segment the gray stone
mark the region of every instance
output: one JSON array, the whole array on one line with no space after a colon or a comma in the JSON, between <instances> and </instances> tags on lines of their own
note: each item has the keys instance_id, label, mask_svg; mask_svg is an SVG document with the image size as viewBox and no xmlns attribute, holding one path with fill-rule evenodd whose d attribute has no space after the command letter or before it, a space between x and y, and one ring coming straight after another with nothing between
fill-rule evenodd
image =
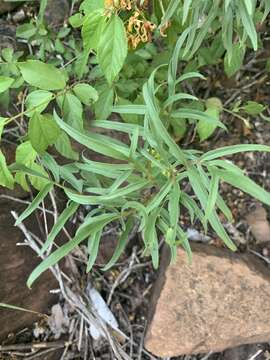
<instances>
[{"instance_id":1,"label":"gray stone","mask_svg":"<svg viewBox=\"0 0 270 360\"><path fill-rule=\"evenodd\" d=\"M7 2L3 0L0 0L0 14L1 14L11 11L15 8L21 4L23 3L21 2Z\"/></svg>"}]
</instances>

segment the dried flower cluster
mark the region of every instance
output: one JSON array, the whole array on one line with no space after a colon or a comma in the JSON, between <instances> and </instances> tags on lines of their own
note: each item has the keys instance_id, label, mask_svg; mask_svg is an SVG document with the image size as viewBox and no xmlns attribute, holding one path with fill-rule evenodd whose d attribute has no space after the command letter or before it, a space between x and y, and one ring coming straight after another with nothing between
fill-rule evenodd
<instances>
[{"instance_id":1,"label":"dried flower cluster","mask_svg":"<svg viewBox=\"0 0 270 360\"><path fill-rule=\"evenodd\" d=\"M134 49L141 43L151 42L152 40L152 34L156 27L156 25L144 18L140 12L139 11L135 11L133 15L129 18L127 28L127 34L128 38L129 46Z\"/></svg>"}]
</instances>

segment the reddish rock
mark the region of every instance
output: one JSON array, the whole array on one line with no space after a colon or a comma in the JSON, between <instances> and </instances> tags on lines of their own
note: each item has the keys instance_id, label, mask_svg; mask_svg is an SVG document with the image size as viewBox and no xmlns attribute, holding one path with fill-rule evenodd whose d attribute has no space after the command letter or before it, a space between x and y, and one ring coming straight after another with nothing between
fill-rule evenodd
<instances>
[{"instance_id":1,"label":"reddish rock","mask_svg":"<svg viewBox=\"0 0 270 360\"><path fill-rule=\"evenodd\" d=\"M256 242L256 243L260 243L269 242L270 240L270 225L267 218L267 213L263 206L259 205L246 217L246 218L249 225L252 233L255 238Z\"/></svg>"},{"instance_id":2,"label":"reddish rock","mask_svg":"<svg viewBox=\"0 0 270 360\"><path fill-rule=\"evenodd\" d=\"M56 301L56 297L50 294L50 290L58 287L50 272L44 273L34 286L32 290L29 290L26 285L26 281L30 273L40 261L36 254L28 247L24 246L18 246L15 244L24 242L24 236L20 230L14 226L14 220L10 213L11 210L16 210L16 212L21 213L23 209L22 205L18 206L13 202L5 202L1 200L0 203L0 302L47 314L51 306ZM25 312L10 310L0 307L0 318L1 322L0 331L0 340L4 339L8 334L24 328L31 324L39 319L37 315ZM39 235L38 226L34 214L26 223L28 228Z\"/></svg>"},{"instance_id":3,"label":"reddish rock","mask_svg":"<svg viewBox=\"0 0 270 360\"><path fill-rule=\"evenodd\" d=\"M249 254L238 255L224 249L220 249L206 245L195 245L193 249L193 263L189 265L185 253L182 249L178 250L177 262L166 269L169 257L167 250L164 251L159 278L155 286L152 301L150 305L151 313L145 344L147 350L160 357L171 357L185 354L215 352L249 343L269 342L270 338L269 316L270 310L270 272L261 261Z\"/></svg>"}]
</instances>

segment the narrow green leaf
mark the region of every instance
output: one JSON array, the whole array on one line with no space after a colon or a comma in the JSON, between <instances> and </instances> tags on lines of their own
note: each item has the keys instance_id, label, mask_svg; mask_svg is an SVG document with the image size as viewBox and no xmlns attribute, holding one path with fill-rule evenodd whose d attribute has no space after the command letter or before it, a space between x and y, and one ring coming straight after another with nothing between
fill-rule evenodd
<instances>
[{"instance_id":1,"label":"narrow green leaf","mask_svg":"<svg viewBox=\"0 0 270 360\"><path fill-rule=\"evenodd\" d=\"M205 154L201 156L200 160L201 162L206 161L212 160L225 156L231 155L242 152L250 152L257 151L266 152L270 152L270 146L263 145L257 144L242 144L238 145L235 145L218 148L205 153Z\"/></svg>"},{"instance_id":2,"label":"narrow green leaf","mask_svg":"<svg viewBox=\"0 0 270 360\"><path fill-rule=\"evenodd\" d=\"M201 204L202 208L206 208L207 204L207 192L200 178L200 176L196 169L193 167L188 169L188 172L189 180L193 189ZM213 229L217 234L231 250L235 251L236 250L236 246L235 245L231 240L228 235L221 223L215 211L213 211L209 216L209 221Z\"/></svg>"},{"instance_id":3,"label":"narrow green leaf","mask_svg":"<svg viewBox=\"0 0 270 360\"><path fill-rule=\"evenodd\" d=\"M89 219L83 224L80 227L76 233L75 237L70 241L59 248L48 257L39 264L34 270L29 277L27 281L27 285L30 289L36 279L44 272L52 266L56 264L69 253L84 240L92 233L97 232L109 223L117 219L119 215L113 214L105 214L93 217Z\"/></svg>"},{"instance_id":4,"label":"narrow green leaf","mask_svg":"<svg viewBox=\"0 0 270 360\"><path fill-rule=\"evenodd\" d=\"M168 98L164 103L163 106L165 108L177 101L182 100L187 100L198 101L198 98L192 95L183 93L179 93L169 97Z\"/></svg>"},{"instance_id":5,"label":"narrow green leaf","mask_svg":"<svg viewBox=\"0 0 270 360\"><path fill-rule=\"evenodd\" d=\"M239 173L231 172L227 170L213 169L214 173L218 176L224 181L235 187L248 194L262 202L268 205L270 205L270 193L265 190L248 177L244 175L240 175Z\"/></svg>"},{"instance_id":6,"label":"narrow green leaf","mask_svg":"<svg viewBox=\"0 0 270 360\"><path fill-rule=\"evenodd\" d=\"M192 4L192 0L184 0L183 9L182 25L185 24L185 23L187 19L190 8Z\"/></svg>"},{"instance_id":7,"label":"narrow green leaf","mask_svg":"<svg viewBox=\"0 0 270 360\"><path fill-rule=\"evenodd\" d=\"M148 219L147 219L143 233L144 243L145 241L146 249L150 250L152 261L154 269L157 269L159 264L159 246L156 228L156 223L160 210L161 209L157 208L149 214Z\"/></svg>"},{"instance_id":8,"label":"narrow green leaf","mask_svg":"<svg viewBox=\"0 0 270 360\"><path fill-rule=\"evenodd\" d=\"M102 270L105 271L109 270L117 261L123 252L126 246L129 239L129 235L134 225L134 222L132 218L128 218L125 229L122 233L120 237L116 248L112 257L108 263L104 266Z\"/></svg>"},{"instance_id":9,"label":"narrow green leaf","mask_svg":"<svg viewBox=\"0 0 270 360\"><path fill-rule=\"evenodd\" d=\"M161 27L166 23L169 21L176 11L180 3L180 0L171 0L166 10L164 16L163 14L162 20L160 26Z\"/></svg>"},{"instance_id":10,"label":"narrow green leaf","mask_svg":"<svg viewBox=\"0 0 270 360\"><path fill-rule=\"evenodd\" d=\"M247 9L245 5L245 2L250 0L239 0L238 5L238 7L243 26L251 41L254 51L257 51L258 47L257 32L254 24L253 21L252 15L248 14Z\"/></svg>"},{"instance_id":11,"label":"narrow green leaf","mask_svg":"<svg viewBox=\"0 0 270 360\"><path fill-rule=\"evenodd\" d=\"M198 110L185 108L182 108L173 112L172 112L171 116L174 118L184 118L202 121L206 122L210 124L215 124L215 126L218 126L226 130L226 126L223 123L218 120L211 114Z\"/></svg>"},{"instance_id":12,"label":"narrow green leaf","mask_svg":"<svg viewBox=\"0 0 270 360\"><path fill-rule=\"evenodd\" d=\"M147 206L146 209L147 213L149 213L153 211L155 209L161 206L162 201L163 201L171 189L172 185L173 185L171 180L168 180L163 186L158 193L154 197Z\"/></svg>"},{"instance_id":13,"label":"narrow green leaf","mask_svg":"<svg viewBox=\"0 0 270 360\"><path fill-rule=\"evenodd\" d=\"M84 205L90 205L88 204L96 205L113 202L116 201L123 203L124 201L124 197L137 191L145 187L149 182L148 180L142 180L132 184L126 186L119 189L113 193L105 195L95 196L89 195L85 195L77 194L72 192L65 188L65 192L70 199L77 203Z\"/></svg>"},{"instance_id":14,"label":"narrow green leaf","mask_svg":"<svg viewBox=\"0 0 270 360\"><path fill-rule=\"evenodd\" d=\"M29 205L19 217L14 225L17 226L23 222L26 218L32 214L42 201L47 195L51 190L53 188L53 184L49 183L51 184L47 184L37 195Z\"/></svg>"},{"instance_id":15,"label":"narrow green leaf","mask_svg":"<svg viewBox=\"0 0 270 360\"><path fill-rule=\"evenodd\" d=\"M41 251L40 249L40 254L43 254L49 247L52 244L56 237L63 228L68 219L75 213L78 208L79 205L71 202L61 214L57 220L47 238L47 239L43 245Z\"/></svg>"},{"instance_id":16,"label":"narrow green leaf","mask_svg":"<svg viewBox=\"0 0 270 360\"><path fill-rule=\"evenodd\" d=\"M102 233L101 229L90 236L88 242L88 249L89 257L88 259L86 273L90 272L96 260L98 253L99 246L101 238Z\"/></svg>"},{"instance_id":17,"label":"narrow green leaf","mask_svg":"<svg viewBox=\"0 0 270 360\"><path fill-rule=\"evenodd\" d=\"M213 173L210 184L209 193L208 200L207 198L207 203L205 211L205 221L208 221L209 217L213 211L215 207L215 205L217 201L219 184L219 178L216 173Z\"/></svg>"},{"instance_id":18,"label":"narrow green leaf","mask_svg":"<svg viewBox=\"0 0 270 360\"><path fill-rule=\"evenodd\" d=\"M115 142L110 138L103 135L86 132L83 133L71 127L60 119L56 112L54 112L54 117L57 123L60 127L63 130L72 138L77 141L81 144L94 151L110 157L122 160L126 160L129 155L129 148L125 145L119 142Z\"/></svg>"},{"instance_id":19,"label":"narrow green leaf","mask_svg":"<svg viewBox=\"0 0 270 360\"><path fill-rule=\"evenodd\" d=\"M12 310L18 311L25 312L33 314L40 316L44 316L46 315L32 310L27 309L17 306L4 303L0 303L0 307L1 307Z\"/></svg>"}]
</instances>

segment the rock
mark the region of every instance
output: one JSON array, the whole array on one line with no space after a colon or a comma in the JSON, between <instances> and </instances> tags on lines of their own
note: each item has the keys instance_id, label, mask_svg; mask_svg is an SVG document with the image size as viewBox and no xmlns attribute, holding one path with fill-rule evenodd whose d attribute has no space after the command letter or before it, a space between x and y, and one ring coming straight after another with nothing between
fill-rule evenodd
<instances>
[{"instance_id":1,"label":"rock","mask_svg":"<svg viewBox=\"0 0 270 360\"><path fill-rule=\"evenodd\" d=\"M176 263L168 266L169 254L166 248L163 253L159 277L155 285L150 307L149 325L146 336L145 345L147 350L160 357L171 357L186 354L215 352L245 344L253 343L266 342L270 340L269 314L270 308L270 273L263 263L251 254L236 255L228 250L200 244L193 244L193 264L188 264L185 252L179 248Z\"/></svg>"},{"instance_id":2,"label":"rock","mask_svg":"<svg viewBox=\"0 0 270 360\"><path fill-rule=\"evenodd\" d=\"M11 11L18 6L22 4L22 2L7 2L3 0L0 0L0 14L1 14Z\"/></svg>"},{"instance_id":3,"label":"rock","mask_svg":"<svg viewBox=\"0 0 270 360\"><path fill-rule=\"evenodd\" d=\"M263 206L259 205L246 218L249 226L253 235L256 240L256 243L270 242L270 225L267 219L267 213Z\"/></svg>"},{"instance_id":4,"label":"rock","mask_svg":"<svg viewBox=\"0 0 270 360\"><path fill-rule=\"evenodd\" d=\"M45 272L34 286L32 290L29 290L26 285L26 280L31 272L37 265L40 261L36 254L28 247L24 246L18 246L15 244L24 242L24 236L20 230L14 226L14 220L10 212L12 209L21 214L23 207L13 202L5 201L1 199L0 204L0 298L2 303L13 305L43 313L48 313L51 306L56 300L55 296L50 294L50 290L58 287L50 272ZM15 332L32 324L40 318L37 315L25 312L6 309L0 307L0 317L1 321L0 334L0 340L4 339L9 334ZM32 215L26 223L27 227L38 235L38 226L35 215Z\"/></svg>"},{"instance_id":5,"label":"rock","mask_svg":"<svg viewBox=\"0 0 270 360\"><path fill-rule=\"evenodd\" d=\"M5 48L11 48L16 49L17 45L16 40L16 28L15 26L11 24L7 24L5 21L1 21L1 18L0 21L0 50L4 49Z\"/></svg>"},{"instance_id":6,"label":"rock","mask_svg":"<svg viewBox=\"0 0 270 360\"><path fill-rule=\"evenodd\" d=\"M52 27L57 26L61 26L69 15L69 4L67 0L48 0L48 2L45 13L45 19L48 25Z\"/></svg>"}]
</instances>

